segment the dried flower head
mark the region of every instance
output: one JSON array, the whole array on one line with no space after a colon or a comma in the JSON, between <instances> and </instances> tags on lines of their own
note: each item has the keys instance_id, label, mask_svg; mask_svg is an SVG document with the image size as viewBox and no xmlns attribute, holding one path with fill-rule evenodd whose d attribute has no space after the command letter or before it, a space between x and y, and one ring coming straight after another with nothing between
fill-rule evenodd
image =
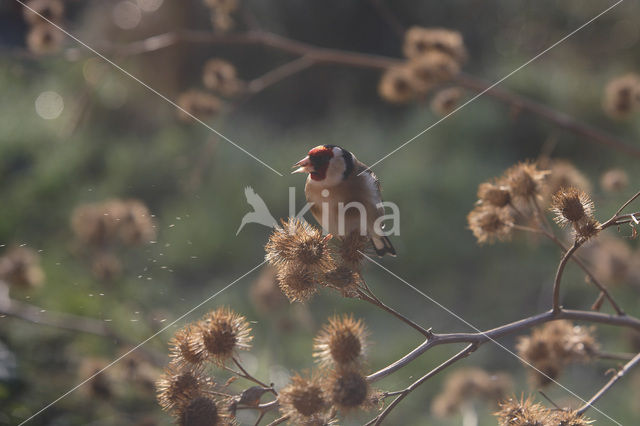
<instances>
[{"instance_id":1,"label":"dried flower head","mask_svg":"<svg viewBox=\"0 0 640 426\"><path fill-rule=\"evenodd\" d=\"M505 207L509 205L511 201L511 197L508 186L504 185L500 181L496 182L485 182L479 185L477 194L479 202L479 204L485 204L499 208Z\"/></svg>"},{"instance_id":2,"label":"dried flower head","mask_svg":"<svg viewBox=\"0 0 640 426\"><path fill-rule=\"evenodd\" d=\"M458 62L463 62L466 57L466 51L462 37L459 32L440 28L425 28L415 26L406 31L403 49L404 55L408 58L416 58L422 56L431 51L436 51L444 53L450 56Z\"/></svg>"},{"instance_id":3,"label":"dried flower head","mask_svg":"<svg viewBox=\"0 0 640 426\"><path fill-rule=\"evenodd\" d=\"M214 399L208 396L201 395L195 397L188 402L177 407L175 415L179 426L206 426L229 425L234 423L229 421L229 416L223 406Z\"/></svg>"},{"instance_id":4,"label":"dried flower head","mask_svg":"<svg viewBox=\"0 0 640 426\"><path fill-rule=\"evenodd\" d=\"M200 370L192 369L182 369L170 363L166 368L156 384L157 394L158 401L163 410L169 411L179 407L188 405L190 401L206 393L213 385L211 379L201 374Z\"/></svg>"},{"instance_id":5,"label":"dried flower head","mask_svg":"<svg viewBox=\"0 0 640 426\"><path fill-rule=\"evenodd\" d=\"M454 414L459 411L463 404L474 398L481 398L496 403L504 398L513 385L510 377L504 373L490 374L483 370L478 368L461 368L452 373L446 378L443 391L434 399L432 406L432 411L439 417L446 417Z\"/></svg>"},{"instance_id":6,"label":"dried flower head","mask_svg":"<svg viewBox=\"0 0 640 426\"><path fill-rule=\"evenodd\" d=\"M305 268L312 272L326 272L332 269L334 263L328 245L328 238L324 237L318 229L297 218L290 218L286 222L282 221L283 227L274 231L265 247L267 261L279 270L286 265L294 265Z\"/></svg>"},{"instance_id":7,"label":"dried flower head","mask_svg":"<svg viewBox=\"0 0 640 426\"><path fill-rule=\"evenodd\" d=\"M8 250L0 259L0 281L3 281L13 286L26 289L38 287L43 284L45 277L44 273L40 265L39 255L31 249L24 247L16 247Z\"/></svg>"},{"instance_id":8,"label":"dried flower head","mask_svg":"<svg viewBox=\"0 0 640 426\"><path fill-rule=\"evenodd\" d=\"M586 362L593 358L599 347L593 335L593 327L575 326L569 321L561 320L547 323L543 326L533 330L530 336L520 337L516 346L519 356L531 363L540 372L533 372L531 378L532 382L539 386L546 385L559 376L566 365L573 362Z\"/></svg>"},{"instance_id":9,"label":"dried flower head","mask_svg":"<svg viewBox=\"0 0 640 426\"><path fill-rule=\"evenodd\" d=\"M438 116L444 117L454 111L458 105L463 96L463 92L461 88L457 87L451 87L439 91L433 98L430 104L431 110Z\"/></svg>"},{"instance_id":10,"label":"dried flower head","mask_svg":"<svg viewBox=\"0 0 640 426\"><path fill-rule=\"evenodd\" d=\"M210 358L217 363L222 363L233 356L237 350L248 350L251 346L250 344L253 338L250 333L251 329L246 319L242 316L225 307L222 307L208 313L198 324L199 337Z\"/></svg>"},{"instance_id":11,"label":"dried flower head","mask_svg":"<svg viewBox=\"0 0 640 426\"><path fill-rule=\"evenodd\" d=\"M235 67L230 63L222 59L216 58L207 61L204 66L203 71L203 84L209 89L217 92L225 96L233 96L241 90L241 83L237 76Z\"/></svg>"},{"instance_id":12,"label":"dried flower head","mask_svg":"<svg viewBox=\"0 0 640 426\"><path fill-rule=\"evenodd\" d=\"M348 412L355 409L368 407L372 401L369 401L370 391L368 383L363 375L356 369L352 369L348 368L344 369L340 368L332 371L323 386L328 401L336 408L344 412Z\"/></svg>"},{"instance_id":13,"label":"dried flower head","mask_svg":"<svg viewBox=\"0 0 640 426\"><path fill-rule=\"evenodd\" d=\"M200 367L206 360L208 355L204 346L204 343L199 334L199 328L193 324L189 324L175 333L173 338L169 341L170 355L172 359L172 363L182 367L190 366L194 368Z\"/></svg>"},{"instance_id":14,"label":"dried flower head","mask_svg":"<svg viewBox=\"0 0 640 426\"><path fill-rule=\"evenodd\" d=\"M64 37L63 33L52 25L46 22L33 25L27 34L26 43L29 50L36 55L56 53L60 50Z\"/></svg>"},{"instance_id":15,"label":"dried flower head","mask_svg":"<svg viewBox=\"0 0 640 426\"><path fill-rule=\"evenodd\" d=\"M601 224L594 218L590 217L586 219L575 224L573 227L577 237L582 240L586 241L598 235L602 228Z\"/></svg>"},{"instance_id":16,"label":"dried flower head","mask_svg":"<svg viewBox=\"0 0 640 426\"><path fill-rule=\"evenodd\" d=\"M600 181L600 185L605 191L612 192L616 192L620 191L624 189L628 186L629 182L629 178L627 174L624 170L620 169L611 169L604 173L601 177Z\"/></svg>"},{"instance_id":17,"label":"dried flower head","mask_svg":"<svg viewBox=\"0 0 640 426\"><path fill-rule=\"evenodd\" d=\"M587 418L579 414L574 410L563 410L556 410L550 411L550 426L587 426L591 425L594 421Z\"/></svg>"},{"instance_id":18,"label":"dried flower head","mask_svg":"<svg viewBox=\"0 0 640 426\"><path fill-rule=\"evenodd\" d=\"M386 101L397 104L405 103L415 98L417 82L413 73L408 66L397 66L386 70L382 76L378 88L379 95Z\"/></svg>"},{"instance_id":19,"label":"dried flower head","mask_svg":"<svg viewBox=\"0 0 640 426\"><path fill-rule=\"evenodd\" d=\"M511 195L513 199L529 199L538 196L541 192L546 177L551 172L544 170L539 170L535 164L530 162L521 162L510 168L505 172L505 182L510 189Z\"/></svg>"},{"instance_id":20,"label":"dried flower head","mask_svg":"<svg viewBox=\"0 0 640 426\"><path fill-rule=\"evenodd\" d=\"M341 366L358 365L362 360L367 345L366 338L368 333L362 320L356 320L350 315L345 315L341 317L335 316L329 319L328 324L325 324L322 329L314 340L314 352L313 356L323 365L327 365L334 363Z\"/></svg>"},{"instance_id":21,"label":"dried flower head","mask_svg":"<svg viewBox=\"0 0 640 426\"><path fill-rule=\"evenodd\" d=\"M121 209L121 215L119 219L118 230L118 235L122 242L127 245L135 245L147 243L154 239L156 235L154 222L148 209L143 203L137 200L127 200L122 202Z\"/></svg>"},{"instance_id":22,"label":"dried flower head","mask_svg":"<svg viewBox=\"0 0 640 426\"><path fill-rule=\"evenodd\" d=\"M278 284L281 290L290 302L298 301L299 302L304 302L310 299L318 290L318 283L317 275L304 266L290 265L286 265L278 269L277 276Z\"/></svg>"},{"instance_id":23,"label":"dried flower head","mask_svg":"<svg viewBox=\"0 0 640 426\"><path fill-rule=\"evenodd\" d=\"M637 109L639 102L638 94L640 91L640 77L635 74L627 74L610 81L605 88L603 103L603 107L606 114L610 117L616 119L624 119Z\"/></svg>"},{"instance_id":24,"label":"dried flower head","mask_svg":"<svg viewBox=\"0 0 640 426\"><path fill-rule=\"evenodd\" d=\"M106 369L109 364L108 360L97 358L85 358L79 366L79 376L84 380L90 377L92 377L85 388L86 391L91 397L106 400L110 399L114 394L114 379L108 374L112 373Z\"/></svg>"},{"instance_id":25,"label":"dried flower head","mask_svg":"<svg viewBox=\"0 0 640 426\"><path fill-rule=\"evenodd\" d=\"M547 408L538 403L534 403L531 397L524 399L517 400L516 398L512 397L500 404L500 410L495 414L498 418L500 426L550 426L550 413Z\"/></svg>"},{"instance_id":26,"label":"dried flower head","mask_svg":"<svg viewBox=\"0 0 640 426\"><path fill-rule=\"evenodd\" d=\"M569 162L562 160L554 160L547 165L550 172L545 181L543 193L543 198L547 203L551 201L551 196L560 190L567 187L575 187L587 193L591 193L591 185L587 177L583 174L573 165Z\"/></svg>"},{"instance_id":27,"label":"dried flower head","mask_svg":"<svg viewBox=\"0 0 640 426\"><path fill-rule=\"evenodd\" d=\"M356 271L359 271L364 258L363 254L367 248L370 242L368 237L360 235L360 232L353 232L342 238L339 239L339 243L337 249L337 256L342 263Z\"/></svg>"},{"instance_id":28,"label":"dried flower head","mask_svg":"<svg viewBox=\"0 0 640 426\"><path fill-rule=\"evenodd\" d=\"M341 292L344 297L354 297L356 294L356 290L361 282L360 273L354 272L351 268L341 265L324 274L321 280L322 284L333 288Z\"/></svg>"},{"instance_id":29,"label":"dried flower head","mask_svg":"<svg viewBox=\"0 0 640 426\"><path fill-rule=\"evenodd\" d=\"M478 205L468 214L467 218L469 227L480 244L488 243L492 243L497 240L504 241L510 237L513 227L513 220L508 209L504 208L499 208L489 205Z\"/></svg>"},{"instance_id":30,"label":"dried flower head","mask_svg":"<svg viewBox=\"0 0 640 426\"><path fill-rule=\"evenodd\" d=\"M444 82L449 80L458 74L460 70L459 64L450 56L444 53L437 51L431 51L410 61L408 67L414 78L416 88L422 93L427 92L434 87Z\"/></svg>"},{"instance_id":31,"label":"dried flower head","mask_svg":"<svg viewBox=\"0 0 640 426\"><path fill-rule=\"evenodd\" d=\"M193 120L192 115L200 119L208 119L220 113L223 105L221 100L217 97L201 91L192 90L182 93L178 98L177 103L180 108L178 111L178 117L185 122L190 122Z\"/></svg>"},{"instance_id":32,"label":"dried flower head","mask_svg":"<svg viewBox=\"0 0 640 426\"><path fill-rule=\"evenodd\" d=\"M569 187L560 190L552 196L551 209L555 216L554 220L561 226L565 226L571 224L575 224L593 216L594 207L594 203L586 193L574 187Z\"/></svg>"},{"instance_id":33,"label":"dried flower head","mask_svg":"<svg viewBox=\"0 0 640 426\"><path fill-rule=\"evenodd\" d=\"M30 25L35 25L48 22L44 19L55 22L62 20L64 12L64 3L60 0L31 0L25 3L27 7L22 8L25 21Z\"/></svg>"},{"instance_id":34,"label":"dried flower head","mask_svg":"<svg viewBox=\"0 0 640 426\"><path fill-rule=\"evenodd\" d=\"M324 419L324 412L328 406L324 395L320 377L316 374L302 376L298 374L292 377L291 381L280 393L278 399L281 411L283 415L288 416L292 424L309 424L319 420Z\"/></svg>"}]
</instances>

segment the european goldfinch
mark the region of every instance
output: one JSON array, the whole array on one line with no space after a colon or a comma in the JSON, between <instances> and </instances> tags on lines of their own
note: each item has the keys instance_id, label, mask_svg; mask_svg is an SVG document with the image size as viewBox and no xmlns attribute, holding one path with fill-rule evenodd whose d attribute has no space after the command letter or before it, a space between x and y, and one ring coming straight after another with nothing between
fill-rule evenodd
<instances>
[{"instance_id":1,"label":"european goldfinch","mask_svg":"<svg viewBox=\"0 0 640 426\"><path fill-rule=\"evenodd\" d=\"M291 173L309 173L305 187L306 200L311 204L311 211L315 219L330 234L343 237L357 231L364 236L369 236L378 257L387 254L395 256L396 252L387 236L383 235L380 224L376 226L376 219L384 215L384 209L381 205L381 190L379 180L366 165L357 160L355 156L345 149L335 145L321 145L310 150L307 156L292 166L298 168ZM361 212L365 217L361 219Z\"/></svg>"}]
</instances>

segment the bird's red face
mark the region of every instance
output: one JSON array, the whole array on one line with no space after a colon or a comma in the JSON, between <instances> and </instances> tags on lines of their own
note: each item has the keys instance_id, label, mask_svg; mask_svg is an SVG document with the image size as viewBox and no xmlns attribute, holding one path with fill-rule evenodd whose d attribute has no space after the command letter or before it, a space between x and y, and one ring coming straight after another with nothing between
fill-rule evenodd
<instances>
[{"instance_id":1,"label":"bird's red face","mask_svg":"<svg viewBox=\"0 0 640 426\"><path fill-rule=\"evenodd\" d=\"M318 181L322 181L326 178L327 172L331 160L334 156L333 147L321 145L314 148L309 151L308 156L304 158L294 165L293 167L298 167L293 173L301 173L305 172L310 174L311 179Z\"/></svg>"}]
</instances>

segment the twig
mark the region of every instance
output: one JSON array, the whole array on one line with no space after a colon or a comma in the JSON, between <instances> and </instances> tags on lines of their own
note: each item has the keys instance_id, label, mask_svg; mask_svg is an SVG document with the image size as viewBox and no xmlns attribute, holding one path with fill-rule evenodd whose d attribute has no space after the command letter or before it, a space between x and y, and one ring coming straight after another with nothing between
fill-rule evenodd
<instances>
[{"instance_id":1,"label":"twig","mask_svg":"<svg viewBox=\"0 0 640 426\"><path fill-rule=\"evenodd\" d=\"M232 369L228 368L228 370L236 374L241 377L251 381L268 390L277 397L279 395L272 386L268 385L256 378L252 375L246 371L246 370L237 359L233 356L233 361L240 370L240 373Z\"/></svg>"},{"instance_id":2,"label":"twig","mask_svg":"<svg viewBox=\"0 0 640 426\"><path fill-rule=\"evenodd\" d=\"M249 82L246 89L248 93L255 94L293 75L310 67L315 63L308 56L303 56L272 70L257 78Z\"/></svg>"},{"instance_id":3,"label":"twig","mask_svg":"<svg viewBox=\"0 0 640 426\"><path fill-rule=\"evenodd\" d=\"M398 397L393 401L375 418L371 421L366 424L368 425L380 425L384 419L407 395L433 376L458 361L466 357L477 349L477 344L471 343L462 350L417 380L400 393Z\"/></svg>"},{"instance_id":4,"label":"twig","mask_svg":"<svg viewBox=\"0 0 640 426\"><path fill-rule=\"evenodd\" d=\"M275 426L283 423L289 419L289 416L283 416L279 418L268 424L267 426Z\"/></svg>"},{"instance_id":5,"label":"twig","mask_svg":"<svg viewBox=\"0 0 640 426\"><path fill-rule=\"evenodd\" d=\"M181 43L224 44L259 45L283 51L299 56L306 56L315 64L334 64L355 67L382 70L402 64L404 61L400 59L320 47L294 40L268 32L259 30L252 30L242 33L218 34L207 31L179 30L158 35L142 40L118 46L110 44L101 47L102 51L116 53L125 57L159 50ZM640 159L640 149L575 118L547 106L508 91L499 87L495 87L484 94L513 107L531 113L573 133L592 141L628 154ZM455 83L477 93L485 91L490 85L486 82L472 76L462 73L455 78Z\"/></svg>"},{"instance_id":6,"label":"twig","mask_svg":"<svg viewBox=\"0 0 640 426\"><path fill-rule=\"evenodd\" d=\"M588 409L590 407L606 393L614 384L630 370L637 365L640 361L640 353L636 355L615 374L594 396L584 405L575 412L579 415L584 414Z\"/></svg>"},{"instance_id":7,"label":"twig","mask_svg":"<svg viewBox=\"0 0 640 426\"><path fill-rule=\"evenodd\" d=\"M619 216L622 211L636 199L639 197L640 197L640 191L639 191L622 205L615 214L614 216Z\"/></svg>"},{"instance_id":8,"label":"twig","mask_svg":"<svg viewBox=\"0 0 640 426\"><path fill-rule=\"evenodd\" d=\"M570 258L575 252L582 244L582 240L576 239L573 245L565 254L559 264L557 270L554 282L553 293L552 308L554 312L558 312L561 310L560 303L560 285L562 277L566 264Z\"/></svg>"}]
</instances>

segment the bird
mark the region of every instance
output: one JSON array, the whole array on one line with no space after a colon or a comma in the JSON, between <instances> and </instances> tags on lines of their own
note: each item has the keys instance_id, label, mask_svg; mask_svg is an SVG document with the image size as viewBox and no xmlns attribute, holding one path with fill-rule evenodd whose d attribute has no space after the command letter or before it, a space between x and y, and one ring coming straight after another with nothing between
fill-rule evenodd
<instances>
[{"instance_id":1,"label":"bird","mask_svg":"<svg viewBox=\"0 0 640 426\"><path fill-rule=\"evenodd\" d=\"M248 186L244 190L247 203L253 207L254 211L245 214L241 221L241 223L236 233L236 237L247 223L257 223L269 227L277 227L277 222L273 217L263 199L254 191L252 187Z\"/></svg>"},{"instance_id":2,"label":"bird","mask_svg":"<svg viewBox=\"0 0 640 426\"><path fill-rule=\"evenodd\" d=\"M395 257L396 252L388 237L382 233L382 224L377 224L377 219L384 215L382 204L380 182L373 172L350 152L339 146L330 144L317 146L311 149L306 157L294 164L294 173L308 173L305 188L306 201L311 204L310 211L318 223L330 234L345 237L353 231L369 237L377 255L381 257L387 254Z\"/></svg>"}]
</instances>

